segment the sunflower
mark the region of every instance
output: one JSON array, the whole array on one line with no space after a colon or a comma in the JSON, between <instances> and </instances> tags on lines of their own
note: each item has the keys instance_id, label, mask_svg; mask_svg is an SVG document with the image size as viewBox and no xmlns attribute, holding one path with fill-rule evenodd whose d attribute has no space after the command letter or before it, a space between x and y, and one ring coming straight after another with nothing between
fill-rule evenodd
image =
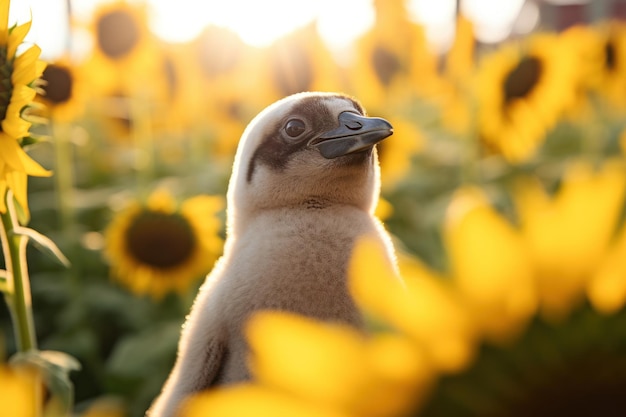
<instances>
[{"instance_id":1,"label":"sunflower","mask_svg":"<svg viewBox=\"0 0 626 417\"><path fill-rule=\"evenodd\" d=\"M502 155L508 160L515 163L525 161L533 155L550 129L554 127L566 108L571 107L575 98L576 76L576 54L556 35L545 33L538 33L519 43L503 45L500 49L484 57L479 65L476 84L478 133L486 145Z\"/></svg>"},{"instance_id":2,"label":"sunflower","mask_svg":"<svg viewBox=\"0 0 626 417\"><path fill-rule=\"evenodd\" d=\"M335 91L344 89L340 81L339 70L330 52L324 43L319 34L315 23L311 23L279 39L268 47L261 50L259 58L261 62L257 65L262 69L265 82L260 85L266 87L263 97L269 102L291 94L306 91Z\"/></svg>"},{"instance_id":3,"label":"sunflower","mask_svg":"<svg viewBox=\"0 0 626 417\"><path fill-rule=\"evenodd\" d=\"M220 106L231 97L236 96L243 97L248 90L259 86L248 75L255 69L252 64L253 54L252 48L245 44L237 34L228 29L215 26L208 26L198 37L182 47L182 53L186 62L185 75L192 82L186 85L190 87L188 96L191 103L196 103L199 108L195 110L195 115L202 119L211 114L216 107Z\"/></svg>"},{"instance_id":4,"label":"sunflower","mask_svg":"<svg viewBox=\"0 0 626 417\"><path fill-rule=\"evenodd\" d=\"M384 1L379 0L374 3L376 11L376 21L372 28L356 41L354 55L351 60L349 68L350 84L350 91L358 97L367 108L382 107L391 102L402 102L417 94L431 96L437 89L439 80L436 69L436 56L427 46L424 28L410 21L403 0Z\"/></svg>"},{"instance_id":5,"label":"sunflower","mask_svg":"<svg viewBox=\"0 0 626 417\"><path fill-rule=\"evenodd\" d=\"M610 160L595 168L584 162L577 162L567 169L560 188L551 196L537 196L533 185L521 184L516 199L520 220L517 225L493 208L487 195L476 187L460 189L451 200L443 230L450 264L450 279L439 277L419 262L400 258L400 269L406 283L405 288L394 280L395 275L374 243L367 240L357 243L350 266L350 285L355 299L370 319L372 333L366 336L353 330L279 312L260 312L248 323L247 332L252 352L249 363L256 380L250 383L207 392L189 400L182 416L195 417L212 412L225 416L244 415L258 409L258 416L307 415L400 417L405 416L485 416L622 415L626 405L622 392L626 382L626 338L623 330L626 319L626 261L626 229L623 225L615 240L608 237L618 231L614 212L625 202L626 172L622 161ZM537 230L548 244L541 249L552 255L553 267L546 276L529 228L564 218L552 229ZM554 300L562 296L568 308L557 317L550 311ZM586 275L583 286L570 273L576 269ZM576 297L572 297L567 285L575 287ZM564 287L562 277L573 277Z\"/></svg>"},{"instance_id":6,"label":"sunflower","mask_svg":"<svg viewBox=\"0 0 626 417\"><path fill-rule=\"evenodd\" d=\"M122 91L128 94L149 94L149 89L144 87L147 82L146 77L158 71L159 62L155 59L158 46L155 38L149 30L147 22L147 12L144 5L131 4L120 0L101 4L95 13L88 28L94 39L94 47L91 54L82 64L82 72L89 76L88 82L92 91L102 95Z\"/></svg>"},{"instance_id":7,"label":"sunflower","mask_svg":"<svg viewBox=\"0 0 626 417\"><path fill-rule=\"evenodd\" d=\"M600 37L601 41L600 49L601 53L601 58L600 62L602 71L600 72L598 90L608 101L612 105L616 106L622 110L626 107L626 96L624 93L626 90L626 22L616 20L608 22L595 28Z\"/></svg>"},{"instance_id":8,"label":"sunflower","mask_svg":"<svg viewBox=\"0 0 626 417\"><path fill-rule=\"evenodd\" d=\"M205 104L201 102L200 97L205 88L199 81L192 68L195 64L196 57L188 44L178 44L159 42L152 56L152 73L149 78L150 92L137 91L138 94L133 97L131 90L124 93L123 89L117 90L113 96L129 96L128 99L142 100L141 104L145 110L142 111L148 119L157 140L160 133L165 133L167 138L178 137L183 137L199 119ZM131 112L127 116L132 117Z\"/></svg>"},{"instance_id":9,"label":"sunflower","mask_svg":"<svg viewBox=\"0 0 626 417\"><path fill-rule=\"evenodd\" d=\"M114 278L138 295L148 294L158 300L171 290L183 294L197 278L209 271L222 248L222 241L218 235L221 223L216 214L223 206L220 198L208 196L198 196L186 200L178 206L170 194L164 191L155 191L144 204L134 203L118 214L107 228L105 252L110 262Z\"/></svg>"},{"instance_id":10,"label":"sunflower","mask_svg":"<svg viewBox=\"0 0 626 417\"><path fill-rule=\"evenodd\" d=\"M443 124L453 132L459 134L467 133L471 128L472 108L470 89L476 65L476 42L473 25L470 20L459 14L456 24L455 38L451 47L444 57L444 66L440 94L433 98L439 105Z\"/></svg>"},{"instance_id":11,"label":"sunflower","mask_svg":"<svg viewBox=\"0 0 626 417\"><path fill-rule=\"evenodd\" d=\"M215 26L208 26L200 35L187 44L176 45L173 63L179 74L178 80L180 108L187 117L193 146L204 146L203 139L208 138L209 151L214 155L232 158L240 136L247 123L260 109L265 103L268 92L257 83L258 79L248 75L259 71L258 58L252 48L244 43L238 35L230 30ZM253 90L257 92L253 96L248 93Z\"/></svg>"},{"instance_id":12,"label":"sunflower","mask_svg":"<svg viewBox=\"0 0 626 417\"><path fill-rule=\"evenodd\" d=\"M445 72L447 77L458 80L465 80L470 76L473 71L475 66L476 44L476 40L473 22L461 14L457 17L455 29L455 36L452 45L445 55Z\"/></svg>"},{"instance_id":13,"label":"sunflower","mask_svg":"<svg viewBox=\"0 0 626 417\"><path fill-rule=\"evenodd\" d=\"M81 80L81 76L78 71L78 68L66 58L60 58L54 62L48 64L42 75L43 84L42 86L43 94L37 98L46 105L50 118L59 121L70 121L80 116L84 110L85 102L84 96L85 92L85 87Z\"/></svg>"},{"instance_id":14,"label":"sunflower","mask_svg":"<svg viewBox=\"0 0 626 417\"><path fill-rule=\"evenodd\" d=\"M40 48L34 45L18 54L17 49L21 45L31 26L30 22L9 28L8 24L9 6L9 1L1 1L0 6L0 117L1 122L0 131L0 193L2 197L0 201L0 212L6 212L6 207L4 199L7 189L11 189L23 210L28 214L27 189L27 176L49 176L50 172L41 167L37 162L30 158L20 146L23 138L28 137L31 123L23 118L36 95L36 81L41 75L45 67L44 63L38 60Z\"/></svg>"}]
</instances>

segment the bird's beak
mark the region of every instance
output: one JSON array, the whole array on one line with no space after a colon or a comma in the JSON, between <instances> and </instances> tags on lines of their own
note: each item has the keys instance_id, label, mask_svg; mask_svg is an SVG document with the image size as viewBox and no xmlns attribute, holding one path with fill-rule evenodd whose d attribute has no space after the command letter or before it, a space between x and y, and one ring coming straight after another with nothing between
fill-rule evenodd
<instances>
[{"instance_id":1,"label":"bird's beak","mask_svg":"<svg viewBox=\"0 0 626 417\"><path fill-rule=\"evenodd\" d=\"M393 134L393 128L389 122L382 118L366 117L350 111L344 111L338 116L339 126L335 129L331 130L309 141L308 145L318 148L323 157L330 159L345 155L370 149L377 143L389 136Z\"/></svg>"}]
</instances>

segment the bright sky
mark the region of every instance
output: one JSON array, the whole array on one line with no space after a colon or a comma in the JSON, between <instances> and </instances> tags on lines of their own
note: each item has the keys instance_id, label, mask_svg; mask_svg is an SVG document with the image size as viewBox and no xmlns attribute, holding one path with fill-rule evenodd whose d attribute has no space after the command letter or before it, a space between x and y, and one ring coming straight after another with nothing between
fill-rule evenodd
<instances>
[{"instance_id":1,"label":"bright sky","mask_svg":"<svg viewBox=\"0 0 626 417\"><path fill-rule=\"evenodd\" d=\"M316 19L322 36L333 48L339 49L367 30L374 20L372 0L233 0L226 1L205 0L147 0L151 7L151 26L158 35L171 41L184 41L192 38L199 33L207 23L228 27L235 31L248 43L259 46L265 45L296 28ZM22 22L28 20L32 12L33 26L27 40L35 42L42 47L45 59L57 56L63 51L67 37L67 0L12 0L10 20ZM495 42L507 36L511 31L523 5L524 0L463 0L462 9L477 25L478 36L484 41ZM455 0L408 0L408 8L413 19L426 25L428 37L436 48L446 49L454 34ZM72 4L73 14L87 20L97 5L108 0L74 0ZM523 9L522 15L536 20L536 14ZM81 46L80 35L73 46ZM532 22L526 22L527 28L532 28Z\"/></svg>"}]
</instances>

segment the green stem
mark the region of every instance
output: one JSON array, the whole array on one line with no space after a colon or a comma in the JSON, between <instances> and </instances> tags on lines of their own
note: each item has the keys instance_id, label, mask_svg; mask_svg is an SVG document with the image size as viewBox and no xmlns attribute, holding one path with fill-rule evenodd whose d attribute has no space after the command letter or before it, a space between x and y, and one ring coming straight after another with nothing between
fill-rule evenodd
<instances>
[{"instance_id":1,"label":"green stem","mask_svg":"<svg viewBox=\"0 0 626 417\"><path fill-rule=\"evenodd\" d=\"M73 190L72 149L70 139L71 134L69 125L62 123L55 123L51 119L50 123L52 132L55 139L55 174L58 199L58 204L61 228L66 234L66 239L70 242L76 237L74 231L74 209L72 203L74 201Z\"/></svg>"},{"instance_id":2,"label":"green stem","mask_svg":"<svg viewBox=\"0 0 626 417\"><path fill-rule=\"evenodd\" d=\"M7 272L11 283L11 291L6 294L7 303L9 307L14 326L17 350L21 352L37 349L36 338L32 309L30 285L26 260L26 246L28 238L14 233L14 225L17 220L12 195L10 191L6 197L7 209L5 213L0 213L3 226L0 230L0 234Z\"/></svg>"},{"instance_id":3,"label":"green stem","mask_svg":"<svg viewBox=\"0 0 626 417\"><path fill-rule=\"evenodd\" d=\"M142 199L146 197L150 188L150 184L155 175L155 169L154 146L151 125L151 114L145 94L141 91L129 100L130 104L130 112L132 123L132 133L136 154L135 168L137 172L137 177L138 193Z\"/></svg>"}]
</instances>

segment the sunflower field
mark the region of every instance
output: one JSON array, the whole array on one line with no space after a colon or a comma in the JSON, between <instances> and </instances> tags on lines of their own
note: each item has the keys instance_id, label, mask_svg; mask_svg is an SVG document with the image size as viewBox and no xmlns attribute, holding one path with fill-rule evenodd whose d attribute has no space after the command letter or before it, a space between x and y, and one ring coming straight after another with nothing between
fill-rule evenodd
<instances>
[{"instance_id":1,"label":"sunflower field","mask_svg":"<svg viewBox=\"0 0 626 417\"><path fill-rule=\"evenodd\" d=\"M393 238L405 287L390 284L388 268L371 241L358 242L349 266L350 290L371 325L371 334L286 313L260 312L247 327L254 381L200 393L185 404L181 416L369 417L624 416L626 411L626 21L610 16L556 31L543 27L492 45L477 42L472 21L458 13L454 40L443 54L429 47L424 28L409 18L404 0L375 1L376 21L341 60L329 50L312 22L264 47L251 47L230 30L211 25L189 43L168 43L153 35L147 23L146 5L116 0L101 5L90 21L68 20L92 36L90 54L77 58L69 54L43 62L39 45L23 42L32 24L9 21L10 0L0 0L0 234L2 249L0 320L0 415L10 417L141 417L159 392L174 363L182 323L203 280L221 254L225 235L225 195L237 142L247 123L262 109L279 98L301 91L340 91L356 97L372 115L386 118L394 127L394 135L379 145L382 186L377 213Z\"/></svg>"}]
</instances>

